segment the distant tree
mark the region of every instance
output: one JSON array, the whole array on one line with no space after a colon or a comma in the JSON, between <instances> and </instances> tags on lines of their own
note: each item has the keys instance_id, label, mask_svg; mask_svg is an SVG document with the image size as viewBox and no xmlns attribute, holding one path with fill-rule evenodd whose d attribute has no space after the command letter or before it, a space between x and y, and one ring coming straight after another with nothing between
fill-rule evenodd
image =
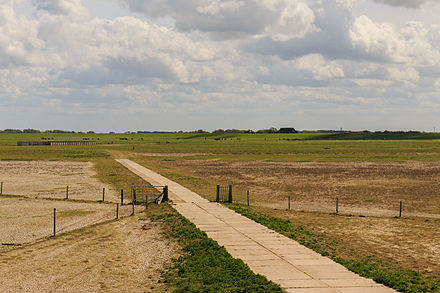
<instances>
[{"instance_id":1,"label":"distant tree","mask_svg":"<svg viewBox=\"0 0 440 293\"><path fill-rule=\"evenodd\" d=\"M41 133L41 131L40 130L32 129L25 129L24 128L23 133Z\"/></svg>"},{"instance_id":2,"label":"distant tree","mask_svg":"<svg viewBox=\"0 0 440 293\"><path fill-rule=\"evenodd\" d=\"M218 129L216 130L215 130L211 133L216 134L221 134L226 132L222 129Z\"/></svg>"},{"instance_id":3,"label":"distant tree","mask_svg":"<svg viewBox=\"0 0 440 293\"><path fill-rule=\"evenodd\" d=\"M22 131L18 129L6 129L5 128L4 133L22 133Z\"/></svg>"}]
</instances>

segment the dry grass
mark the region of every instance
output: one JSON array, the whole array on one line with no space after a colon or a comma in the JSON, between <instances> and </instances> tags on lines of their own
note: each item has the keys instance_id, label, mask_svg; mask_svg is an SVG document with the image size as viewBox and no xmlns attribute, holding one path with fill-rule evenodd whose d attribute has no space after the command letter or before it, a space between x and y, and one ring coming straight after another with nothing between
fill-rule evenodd
<instances>
[{"instance_id":1,"label":"dry grass","mask_svg":"<svg viewBox=\"0 0 440 293\"><path fill-rule=\"evenodd\" d=\"M349 213L396 215L401 200L404 204L404 214L409 215L432 216L433 213L440 217L440 162L382 162L378 163L366 162L325 163L305 162L272 162L260 161L242 162L219 160L178 160L172 161L162 160L157 162L165 166L176 168L176 172L181 172L213 182L224 184L232 184L238 191L236 198L244 203L244 190L250 190L253 202L270 204L275 207L277 202L285 206L287 197L291 195L295 208L302 210L334 211L335 198L339 198L342 211Z\"/></svg>"}]
</instances>

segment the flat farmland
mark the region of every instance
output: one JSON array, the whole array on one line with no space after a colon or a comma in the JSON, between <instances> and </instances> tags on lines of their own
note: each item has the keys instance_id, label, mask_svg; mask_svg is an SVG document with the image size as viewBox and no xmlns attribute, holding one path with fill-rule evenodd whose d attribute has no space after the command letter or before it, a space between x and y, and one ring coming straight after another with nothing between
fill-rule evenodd
<instances>
[{"instance_id":1,"label":"flat farmland","mask_svg":"<svg viewBox=\"0 0 440 293\"><path fill-rule=\"evenodd\" d=\"M161 160L151 160L149 164L154 164L178 171L204 180L202 183L188 180L187 184L193 185L203 189L202 193L211 199L215 199L215 183L234 186L235 201L246 203L246 191L250 190L251 199L254 204L282 208L287 208L287 200L290 195L292 209L298 210L335 212L335 199L339 199L339 211L348 214L381 215L394 216L398 213L400 200L404 205L403 214L413 216L440 217L440 162L413 161L397 162L279 162L258 160L254 161L248 161L213 159L178 159L169 157Z\"/></svg>"}]
</instances>

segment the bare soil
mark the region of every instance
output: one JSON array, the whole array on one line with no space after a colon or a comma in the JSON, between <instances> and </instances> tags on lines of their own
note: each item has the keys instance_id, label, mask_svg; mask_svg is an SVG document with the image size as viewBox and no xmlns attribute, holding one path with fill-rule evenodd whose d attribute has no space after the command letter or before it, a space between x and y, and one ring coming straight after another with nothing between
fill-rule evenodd
<instances>
[{"instance_id":1,"label":"bare soil","mask_svg":"<svg viewBox=\"0 0 440 293\"><path fill-rule=\"evenodd\" d=\"M15 246L33 242L37 240L48 236L53 235L53 225L54 207L56 210L56 232L61 233L113 219L116 217L116 205L110 204L84 203L56 200L48 200L24 198L0 198L0 251L7 250ZM131 206L119 207L119 217L129 216L133 210ZM136 207L137 212L144 209L141 207Z\"/></svg>"},{"instance_id":2,"label":"bare soil","mask_svg":"<svg viewBox=\"0 0 440 293\"><path fill-rule=\"evenodd\" d=\"M63 235L20 248L0 253L0 292L166 292L170 289L157 281L160 280L160 270L170 263L173 257L177 257L178 245L165 237L161 232L161 227L137 216L77 230Z\"/></svg>"},{"instance_id":3,"label":"bare soil","mask_svg":"<svg viewBox=\"0 0 440 293\"><path fill-rule=\"evenodd\" d=\"M348 213L375 215L397 215L399 208L399 202L403 201L404 215L413 216L436 217L440 216L440 162L434 162L354 162L332 163L300 162L281 162L259 161L241 162L221 160L181 160L169 161L161 160L159 164L177 168L186 173L222 184L232 184L237 192L235 198L240 201L245 202L245 190L251 190L251 200L256 204L262 204L274 207L287 207L287 197L291 196L293 207L299 210L335 211L335 200L339 197L340 211Z\"/></svg>"},{"instance_id":4,"label":"bare soil","mask_svg":"<svg viewBox=\"0 0 440 293\"><path fill-rule=\"evenodd\" d=\"M91 200L95 201L102 200L103 192L103 188L105 188L105 200L108 201L118 202L118 192L114 191L110 186L101 182L96 178L96 174L93 163L89 162L44 161L0 161L0 179L3 183L3 194L16 195L38 198L56 198L61 199L66 197L66 187L69 186L68 196L70 199Z\"/></svg>"}]
</instances>

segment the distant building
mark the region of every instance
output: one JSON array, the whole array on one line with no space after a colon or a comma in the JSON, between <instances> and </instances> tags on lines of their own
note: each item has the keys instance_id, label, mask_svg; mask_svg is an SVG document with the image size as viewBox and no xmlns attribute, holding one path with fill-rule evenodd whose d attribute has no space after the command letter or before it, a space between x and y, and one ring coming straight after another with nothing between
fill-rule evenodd
<instances>
[{"instance_id":1,"label":"distant building","mask_svg":"<svg viewBox=\"0 0 440 293\"><path fill-rule=\"evenodd\" d=\"M91 145L96 144L96 141L18 141L17 144L19 146L52 146L71 145Z\"/></svg>"},{"instance_id":2,"label":"distant building","mask_svg":"<svg viewBox=\"0 0 440 293\"><path fill-rule=\"evenodd\" d=\"M277 133L282 133L286 134L293 133L299 133L294 129L296 128L280 128Z\"/></svg>"}]
</instances>

